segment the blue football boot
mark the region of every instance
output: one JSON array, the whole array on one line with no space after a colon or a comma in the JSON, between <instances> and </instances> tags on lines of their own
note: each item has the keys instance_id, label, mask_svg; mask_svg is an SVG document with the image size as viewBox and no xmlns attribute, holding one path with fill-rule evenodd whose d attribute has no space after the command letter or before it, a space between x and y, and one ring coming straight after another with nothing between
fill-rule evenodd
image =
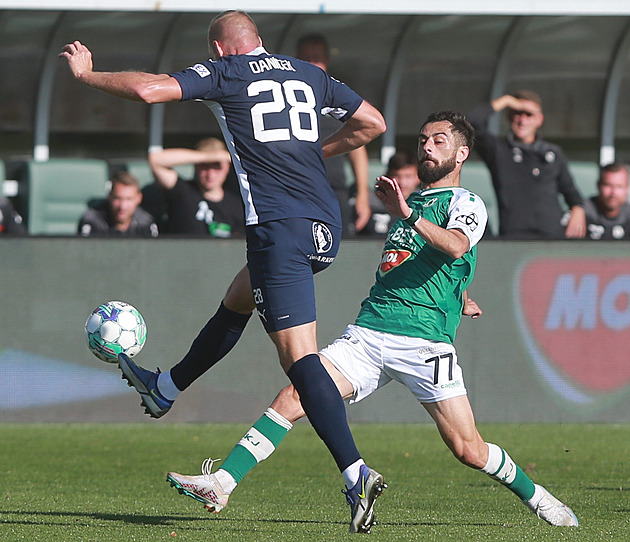
<instances>
[{"instance_id":1,"label":"blue football boot","mask_svg":"<svg viewBox=\"0 0 630 542\"><path fill-rule=\"evenodd\" d=\"M118 359L123 379L127 380L129 386L135 388L141 396L141 403L145 408L145 413L154 418L159 418L166 414L170 409L174 402L163 397L158 390L157 385L157 380L160 373L159 369L155 372L144 369L136 364L125 354L119 354Z\"/></svg>"}]
</instances>

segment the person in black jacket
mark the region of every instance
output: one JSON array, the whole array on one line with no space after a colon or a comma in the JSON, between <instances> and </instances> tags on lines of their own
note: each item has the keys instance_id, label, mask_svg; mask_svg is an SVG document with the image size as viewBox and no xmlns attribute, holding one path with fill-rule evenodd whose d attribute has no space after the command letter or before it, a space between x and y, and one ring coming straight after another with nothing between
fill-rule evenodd
<instances>
[{"instance_id":1,"label":"person in black jacket","mask_svg":"<svg viewBox=\"0 0 630 542\"><path fill-rule=\"evenodd\" d=\"M628 166L620 162L614 162L600 168L600 174L597 184L598 194L585 201L585 208L587 224L587 237L595 240L630 239L630 205L628 198L630 187Z\"/></svg>"},{"instance_id":2,"label":"person in black jacket","mask_svg":"<svg viewBox=\"0 0 630 542\"><path fill-rule=\"evenodd\" d=\"M568 168L568 162L561 148L538 137L537 132L543 123L542 100L535 92L524 90L510 95L505 95L478 107L467 116L476 131L476 147L481 157L490 170L499 208L499 235L503 237L538 239L572 237L583 238L587 230L582 197L576 188ZM491 134L488 128L489 119L494 113L507 110L511 129L507 135L502 137ZM570 211L570 217L565 228L561 223L563 212L558 197L561 193Z\"/></svg>"},{"instance_id":3,"label":"person in black jacket","mask_svg":"<svg viewBox=\"0 0 630 542\"><path fill-rule=\"evenodd\" d=\"M182 148L169 148L149 154L149 162L158 187L164 192L168 213L167 234L192 235L217 238L229 238L235 235L242 235L245 230L245 222L243 205L239 197L224 188L231 166L230 155L223 141L210 136L198 142L194 149ZM187 164L194 165L194 178L189 180L181 178L175 167Z\"/></svg>"},{"instance_id":4,"label":"person in black jacket","mask_svg":"<svg viewBox=\"0 0 630 542\"><path fill-rule=\"evenodd\" d=\"M93 207L89 208L81 218L78 225L78 233L85 237L115 237L119 236L128 237L158 237L158 228L152 215L140 207L142 200L142 193L137 179L129 173L121 170L114 174L111 180L111 188L108 198L98 203Z\"/></svg>"}]
</instances>

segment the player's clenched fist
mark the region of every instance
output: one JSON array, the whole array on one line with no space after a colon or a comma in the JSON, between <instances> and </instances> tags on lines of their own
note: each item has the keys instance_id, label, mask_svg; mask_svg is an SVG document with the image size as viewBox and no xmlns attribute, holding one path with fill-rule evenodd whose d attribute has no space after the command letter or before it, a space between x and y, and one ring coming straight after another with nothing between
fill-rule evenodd
<instances>
[{"instance_id":1,"label":"player's clenched fist","mask_svg":"<svg viewBox=\"0 0 630 542\"><path fill-rule=\"evenodd\" d=\"M75 78L79 79L84 73L93 71L93 66L92 53L85 45L78 41L74 41L73 43L67 44L63 47L62 52L58 55L67 59L69 67Z\"/></svg>"}]
</instances>

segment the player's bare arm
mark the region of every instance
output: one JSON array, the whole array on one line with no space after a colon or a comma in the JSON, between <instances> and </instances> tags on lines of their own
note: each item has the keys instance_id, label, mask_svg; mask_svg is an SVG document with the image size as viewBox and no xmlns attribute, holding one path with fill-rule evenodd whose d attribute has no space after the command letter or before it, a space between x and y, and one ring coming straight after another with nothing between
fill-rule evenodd
<instances>
[{"instance_id":1,"label":"player's bare arm","mask_svg":"<svg viewBox=\"0 0 630 542\"><path fill-rule=\"evenodd\" d=\"M445 229L425 219L419 219L413 227L422 238L433 247L456 259L462 257L470 248L469 238L461 231L457 229ZM377 178L376 189L376 194L393 216L405 219L412 215L412 210L407 203L396 180L381 175Z\"/></svg>"},{"instance_id":2,"label":"player's bare arm","mask_svg":"<svg viewBox=\"0 0 630 542\"><path fill-rule=\"evenodd\" d=\"M351 118L347 120L341 128L323 141L322 146L322 150L324 158L346 153L364 145L368 143L381 134L386 130L386 124L384 119L380 112L366 101L363 101Z\"/></svg>"},{"instance_id":3,"label":"player's bare arm","mask_svg":"<svg viewBox=\"0 0 630 542\"><path fill-rule=\"evenodd\" d=\"M59 56L66 59L69 67L76 80L86 85L110 94L130 100L148 103L162 103L181 100L182 96L181 88L178 82L167 74L154 74L143 72L128 71L122 72L101 72L93 70L93 57L92 52L78 40L64 46Z\"/></svg>"}]
</instances>

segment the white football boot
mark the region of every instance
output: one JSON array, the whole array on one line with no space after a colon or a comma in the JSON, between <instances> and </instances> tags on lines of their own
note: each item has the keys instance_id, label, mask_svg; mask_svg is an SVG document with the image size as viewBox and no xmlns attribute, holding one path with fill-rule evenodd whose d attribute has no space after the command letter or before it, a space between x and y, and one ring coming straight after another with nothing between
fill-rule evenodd
<instances>
[{"instance_id":1,"label":"white football boot","mask_svg":"<svg viewBox=\"0 0 630 542\"><path fill-rule=\"evenodd\" d=\"M551 525L558 526L578 526L578 520L572 509L560 501L542 486L535 484L536 488L542 490L543 495L539 502L535 506L528 502L523 503L539 517Z\"/></svg>"},{"instance_id":2,"label":"white football boot","mask_svg":"<svg viewBox=\"0 0 630 542\"><path fill-rule=\"evenodd\" d=\"M186 495L203 503L205 508L212 512L219 513L227 504L229 497L229 493L226 493L216 475L211 473L212 466L215 461L209 458L202 463L202 474L193 476L182 475L174 472L168 472L166 480L182 494Z\"/></svg>"}]
</instances>

